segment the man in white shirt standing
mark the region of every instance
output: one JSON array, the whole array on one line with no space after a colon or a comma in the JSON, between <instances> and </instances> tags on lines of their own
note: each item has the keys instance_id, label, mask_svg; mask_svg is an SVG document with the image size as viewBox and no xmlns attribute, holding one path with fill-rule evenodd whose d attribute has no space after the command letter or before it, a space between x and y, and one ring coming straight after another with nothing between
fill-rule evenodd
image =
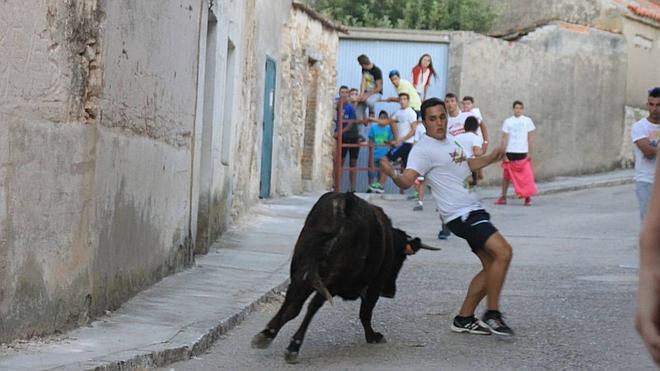
<instances>
[{"instance_id":1,"label":"man in white shirt standing","mask_svg":"<svg viewBox=\"0 0 660 371\"><path fill-rule=\"evenodd\" d=\"M660 140L660 88L656 88L649 91L647 106L650 115L633 124L631 134L634 145L636 194L640 209L640 217L643 223L646 214L650 195L655 175L655 166L658 143Z\"/></svg>"},{"instance_id":2,"label":"man in white shirt standing","mask_svg":"<svg viewBox=\"0 0 660 371\"><path fill-rule=\"evenodd\" d=\"M472 115L471 113L462 112L459 107L457 97L454 93L447 93L445 97L445 103L447 111L448 117L448 133L452 136L456 136L461 134L465 132L464 125L466 118Z\"/></svg>"},{"instance_id":3,"label":"man in white shirt standing","mask_svg":"<svg viewBox=\"0 0 660 371\"><path fill-rule=\"evenodd\" d=\"M465 179L471 176L471 171L475 171L501 159L504 155L501 147L487 155L467 160L453 138L447 135L447 116L444 102L436 97L423 102L421 112L426 134L411 150L407 167L402 174L396 174L388 160L381 160L381 172L392 178L395 184L402 188L408 188L413 185L418 176L423 175L430 186L439 211L453 233L467 241L473 251L481 261L483 269L472 279L465 298L458 314L454 319L451 328L453 332L485 335L494 334L510 336L515 332L505 323L499 308L499 299L512 256L512 248L504 238L491 223L489 214L484 210L477 195L466 187ZM479 302L487 297L486 311L481 320L477 319L474 314Z\"/></svg>"},{"instance_id":4,"label":"man in white shirt standing","mask_svg":"<svg viewBox=\"0 0 660 371\"><path fill-rule=\"evenodd\" d=\"M506 156L504 161L515 162L527 159L531 160L530 152L532 148L533 138L532 132L536 129L533 121L528 117L523 115L524 111L524 104L518 100L513 103L513 109L514 115L508 118L504 121L502 130L503 134L500 146L505 147ZM504 166L501 197L496 200L495 204L500 205L505 205L507 201L506 197L508 189L512 176L510 172ZM531 206L531 195L524 195L524 206ZM527 169L531 173L531 166Z\"/></svg>"}]
</instances>

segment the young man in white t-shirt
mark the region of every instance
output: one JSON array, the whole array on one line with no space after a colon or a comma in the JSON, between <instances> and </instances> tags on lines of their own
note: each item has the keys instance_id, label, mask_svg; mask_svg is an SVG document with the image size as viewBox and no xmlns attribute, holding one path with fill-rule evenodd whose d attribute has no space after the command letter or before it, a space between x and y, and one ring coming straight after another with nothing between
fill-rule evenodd
<instances>
[{"instance_id":1,"label":"young man in white t-shirt","mask_svg":"<svg viewBox=\"0 0 660 371\"><path fill-rule=\"evenodd\" d=\"M647 209L655 174L655 168L657 149L660 139L660 89L656 88L649 91L647 106L649 110L649 116L633 124L631 132L632 140L634 144L635 168L636 195L639 203L641 220L644 221Z\"/></svg>"},{"instance_id":2,"label":"young man in white t-shirt","mask_svg":"<svg viewBox=\"0 0 660 371\"><path fill-rule=\"evenodd\" d=\"M467 159L481 156L484 152L482 148L484 141L482 137L477 134L479 126L478 120L474 115L467 118L464 126L465 132L455 137L456 142L458 143L463 150L465 156ZM471 186L476 186L477 182L477 172L472 172Z\"/></svg>"},{"instance_id":3,"label":"young man in white t-shirt","mask_svg":"<svg viewBox=\"0 0 660 371\"><path fill-rule=\"evenodd\" d=\"M447 116L448 122L448 134L452 136L456 136L464 133L464 125L466 118L472 115L472 114L461 111L458 104L457 96L452 93L447 93L445 97L445 103L447 111L448 117Z\"/></svg>"},{"instance_id":4,"label":"young man in white t-shirt","mask_svg":"<svg viewBox=\"0 0 660 371\"><path fill-rule=\"evenodd\" d=\"M439 210L452 232L468 242L472 250L481 261L483 268L471 281L467 294L460 309L451 326L452 331L459 333L513 335L513 330L506 325L499 310L499 298L512 256L512 248L504 238L490 222L490 216L483 208L477 195L466 187L465 180L470 173L502 159L504 152L499 148L487 155L467 160L453 138L447 135L447 117L444 102L436 98L430 98L422 104L422 117L427 134L411 150L407 167L402 174L396 174L391 164L386 160L381 162L381 171L392 178L395 184L402 188L408 188L413 185L418 176L423 175L430 186ZM473 314L483 297L487 297L487 310L481 321Z\"/></svg>"},{"instance_id":5,"label":"young man in white t-shirt","mask_svg":"<svg viewBox=\"0 0 660 371\"><path fill-rule=\"evenodd\" d=\"M414 136L416 131L417 121L417 114L409 105L409 95L406 93L399 93L399 100L401 108L390 118L376 119L374 121L379 123L390 124L395 139L391 144L393 148L389 151L385 157L391 161L401 160L402 168L406 167L408 156L414 142ZM384 193L383 185L387 176L381 172L379 181L369 185L369 190L375 193Z\"/></svg>"},{"instance_id":6,"label":"young man in white t-shirt","mask_svg":"<svg viewBox=\"0 0 660 371\"><path fill-rule=\"evenodd\" d=\"M528 117L523 115L524 111L524 104L519 100L513 102L513 111L514 115L505 120L502 128L503 134L500 146L505 148L506 156L504 161L517 161L527 158L531 159L530 153L532 148L533 138L532 132L536 129L532 120ZM510 181L507 176L505 171L503 177L501 197L496 200L495 205L506 205L506 197ZM531 206L531 197L526 197L524 201L524 206Z\"/></svg>"}]
</instances>

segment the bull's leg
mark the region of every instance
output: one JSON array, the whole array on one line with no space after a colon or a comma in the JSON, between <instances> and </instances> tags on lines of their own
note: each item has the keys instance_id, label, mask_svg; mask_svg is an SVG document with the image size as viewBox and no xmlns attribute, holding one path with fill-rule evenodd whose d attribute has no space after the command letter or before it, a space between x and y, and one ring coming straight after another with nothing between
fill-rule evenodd
<instances>
[{"instance_id":1,"label":"bull's leg","mask_svg":"<svg viewBox=\"0 0 660 371\"><path fill-rule=\"evenodd\" d=\"M360 310L360 319L365 332L366 341L369 343L385 343L386 341L382 334L374 331L371 325L373 310L379 297L379 289L375 289L370 286L366 293L362 298Z\"/></svg>"},{"instance_id":2,"label":"bull's leg","mask_svg":"<svg viewBox=\"0 0 660 371\"><path fill-rule=\"evenodd\" d=\"M313 317L322 306L326 299L323 295L317 293L313 298L308 305L307 312L298 330L293 336L291 341L285 353L285 360L289 363L297 363L298 354L308 327Z\"/></svg>"},{"instance_id":3,"label":"bull's leg","mask_svg":"<svg viewBox=\"0 0 660 371\"><path fill-rule=\"evenodd\" d=\"M270 320L265 329L253 337L251 344L255 348L263 349L268 347L277 335L282 326L299 314L305 301L313 291L312 286L304 282L292 282L289 286L284 302L279 310L274 317Z\"/></svg>"}]
</instances>

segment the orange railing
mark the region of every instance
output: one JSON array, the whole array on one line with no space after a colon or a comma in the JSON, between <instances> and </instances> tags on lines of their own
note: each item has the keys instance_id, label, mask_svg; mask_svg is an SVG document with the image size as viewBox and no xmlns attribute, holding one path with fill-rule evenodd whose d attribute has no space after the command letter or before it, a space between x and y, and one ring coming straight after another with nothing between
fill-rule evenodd
<instances>
[{"instance_id":1,"label":"orange railing","mask_svg":"<svg viewBox=\"0 0 660 371\"><path fill-rule=\"evenodd\" d=\"M375 144L369 142L365 142L356 144L346 144L342 143L343 119L344 108L343 110L344 100L341 96L337 105L337 121L336 136L337 144L334 162L334 190L337 192L341 191L341 182L343 173L342 148L369 147L368 167L349 167L349 172L369 171L373 171L377 170L374 165L374 152Z\"/></svg>"}]
</instances>

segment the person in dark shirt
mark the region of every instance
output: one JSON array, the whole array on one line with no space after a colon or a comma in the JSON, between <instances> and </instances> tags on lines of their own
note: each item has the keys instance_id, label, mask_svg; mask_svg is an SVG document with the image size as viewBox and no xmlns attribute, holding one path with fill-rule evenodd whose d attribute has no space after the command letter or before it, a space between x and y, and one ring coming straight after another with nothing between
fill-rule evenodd
<instances>
[{"instance_id":1,"label":"person in dark shirt","mask_svg":"<svg viewBox=\"0 0 660 371\"><path fill-rule=\"evenodd\" d=\"M362 78L360 88L359 104L356 113L358 119L362 119L367 117L366 108L369 108L369 112L375 112L375 103L382 99L383 83L382 71L370 61L369 57L363 54L358 57L357 60L362 70Z\"/></svg>"}]
</instances>

